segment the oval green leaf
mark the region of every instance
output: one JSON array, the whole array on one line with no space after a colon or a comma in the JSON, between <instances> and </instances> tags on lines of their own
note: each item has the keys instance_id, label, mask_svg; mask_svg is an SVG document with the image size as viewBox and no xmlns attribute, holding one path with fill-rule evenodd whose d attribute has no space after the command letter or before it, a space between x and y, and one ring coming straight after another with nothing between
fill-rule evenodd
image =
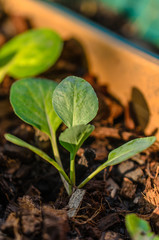
<instances>
[{"instance_id":1,"label":"oval green leaf","mask_svg":"<svg viewBox=\"0 0 159 240\"><path fill-rule=\"evenodd\" d=\"M14 110L14 111L22 120L44 132L50 137L51 137L53 130L55 133L57 129L61 123L62 122L55 112L52 106L52 94L54 90L57 85L57 83L53 81L39 78L27 78L16 82L12 85L11 89L10 98L11 104Z\"/></svg>"},{"instance_id":2,"label":"oval green leaf","mask_svg":"<svg viewBox=\"0 0 159 240\"><path fill-rule=\"evenodd\" d=\"M66 149L70 152L75 154L77 151L81 146L86 139L87 139L94 129L94 126L89 124L87 125L79 125L69 128L68 128L62 133L61 134L59 138L60 144Z\"/></svg>"},{"instance_id":3,"label":"oval green leaf","mask_svg":"<svg viewBox=\"0 0 159 240\"><path fill-rule=\"evenodd\" d=\"M25 77L34 76L46 70L53 65L61 54L63 44L62 40L59 35L55 32L49 29L37 29L35 30L30 30L26 32L15 37L6 43L0 50L0 82L2 81L4 76L8 73L11 76L17 78L21 78Z\"/></svg>"},{"instance_id":4,"label":"oval green leaf","mask_svg":"<svg viewBox=\"0 0 159 240\"><path fill-rule=\"evenodd\" d=\"M115 165L121 163L121 162L126 160L138 153L144 150L149 147L156 141L156 137L152 136L153 137L148 137L135 139L128 142L110 152L108 156L108 160L102 165L110 166Z\"/></svg>"},{"instance_id":5,"label":"oval green leaf","mask_svg":"<svg viewBox=\"0 0 159 240\"><path fill-rule=\"evenodd\" d=\"M53 94L53 105L56 113L69 128L78 125L86 124L90 122L96 115L98 110L98 100L95 92L91 85L88 82L81 78L73 76L71 76L66 78L58 85Z\"/></svg>"}]
</instances>

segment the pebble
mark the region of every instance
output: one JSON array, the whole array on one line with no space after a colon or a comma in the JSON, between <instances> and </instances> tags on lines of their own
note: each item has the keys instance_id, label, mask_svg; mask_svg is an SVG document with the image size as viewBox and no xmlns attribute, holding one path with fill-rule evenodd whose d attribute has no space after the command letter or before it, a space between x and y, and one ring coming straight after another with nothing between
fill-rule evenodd
<instances>
[{"instance_id":1,"label":"pebble","mask_svg":"<svg viewBox=\"0 0 159 240\"><path fill-rule=\"evenodd\" d=\"M133 158L132 156L132 160L136 162L140 165L144 165L146 161L146 157L144 156L141 157L140 154L136 154Z\"/></svg>"},{"instance_id":2,"label":"pebble","mask_svg":"<svg viewBox=\"0 0 159 240\"><path fill-rule=\"evenodd\" d=\"M115 197L118 190L120 189L117 183L111 178L110 177L107 181L107 190L111 192L110 193L111 198L114 198Z\"/></svg>"},{"instance_id":3,"label":"pebble","mask_svg":"<svg viewBox=\"0 0 159 240\"><path fill-rule=\"evenodd\" d=\"M124 162L118 166L118 169L119 173L125 177L126 177L136 182L143 176L143 172L140 167L136 167L138 168L134 169L135 168L135 164L131 161L126 161Z\"/></svg>"},{"instance_id":4,"label":"pebble","mask_svg":"<svg viewBox=\"0 0 159 240\"><path fill-rule=\"evenodd\" d=\"M120 238L119 234L115 232L111 231L107 231L109 232L103 232L101 237L100 240L122 240L124 239Z\"/></svg>"},{"instance_id":5,"label":"pebble","mask_svg":"<svg viewBox=\"0 0 159 240\"><path fill-rule=\"evenodd\" d=\"M142 168L136 168L135 170L125 174L125 177L129 178L136 182L139 181L139 180L143 175L144 174L142 170L140 169Z\"/></svg>"},{"instance_id":6,"label":"pebble","mask_svg":"<svg viewBox=\"0 0 159 240\"><path fill-rule=\"evenodd\" d=\"M133 169L135 165L133 162L128 160L129 161L126 161L122 163L118 166L118 170L120 174L124 175L127 171L129 171Z\"/></svg>"}]
</instances>

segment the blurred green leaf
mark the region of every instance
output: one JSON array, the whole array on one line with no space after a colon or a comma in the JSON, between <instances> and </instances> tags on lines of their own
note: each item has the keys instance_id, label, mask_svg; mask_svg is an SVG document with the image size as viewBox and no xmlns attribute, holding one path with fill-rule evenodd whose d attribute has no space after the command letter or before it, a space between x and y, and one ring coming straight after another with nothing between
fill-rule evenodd
<instances>
[{"instance_id":1,"label":"blurred green leaf","mask_svg":"<svg viewBox=\"0 0 159 240\"><path fill-rule=\"evenodd\" d=\"M2 46L0 50L0 83L3 79L6 73L15 78L20 78L32 76L36 75L46 70L54 64L60 55L62 50L63 42L59 35L55 32L49 29L38 29L34 30L30 30L15 37Z\"/></svg>"},{"instance_id":2,"label":"blurred green leaf","mask_svg":"<svg viewBox=\"0 0 159 240\"><path fill-rule=\"evenodd\" d=\"M128 214L125 219L126 221L126 226L129 233L132 239L133 240L159 240L159 236L155 236L153 232L151 232L151 230L150 226L148 222L138 217L134 214Z\"/></svg>"}]
</instances>

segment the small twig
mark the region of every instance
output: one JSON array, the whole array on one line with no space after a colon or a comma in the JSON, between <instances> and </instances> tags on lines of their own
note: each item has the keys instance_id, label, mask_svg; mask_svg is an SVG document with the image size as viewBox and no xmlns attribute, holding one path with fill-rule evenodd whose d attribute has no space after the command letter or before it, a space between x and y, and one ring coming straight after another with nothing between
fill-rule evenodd
<instances>
[{"instance_id":1,"label":"small twig","mask_svg":"<svg viewBox=\"0 0 159 240\"><path fill-rule=\"evenodd\" d=\"M157 166L155 177L156 179L158 177L159 173L159 166Z\"/></svg>"}]
</instances>

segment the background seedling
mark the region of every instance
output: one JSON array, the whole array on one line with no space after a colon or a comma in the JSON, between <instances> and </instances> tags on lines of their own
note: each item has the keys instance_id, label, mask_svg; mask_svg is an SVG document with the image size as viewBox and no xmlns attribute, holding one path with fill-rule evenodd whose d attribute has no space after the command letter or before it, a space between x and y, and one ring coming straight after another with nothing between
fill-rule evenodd
<instances>
[{"instance_id":1,"label":"background seedling","mask_svg":"<svg viewBox=\"0 0 159 240\"><path fill-rule=\"evenodd\" d=\"M37 29L35 30L30 30L13 38L4 45L2 47L0 50L0 82L2 82L6 74L8 74L15 78L21 78L25 77L34 76L41 73L46 70L54 64L60 55L63 47L63 42L59 35L55 32L49 29Z\"/></svg>"},{"instance_id":2,"label":"background seedling","mask_svg":"<svg viewBox=\"0 0 159 240\"><path fill-rule=\"evenodd\" d=\"M126 160L136 154L142 151L153 144L156 139L155 137L151 137L136 139L129 142L110 152L108 156L108 160L100 166L81 183L76 187L75 161L75 157L78 150L94 129L94 125L88 124L96 115L98 110L98 99L91 85L83 79L73 76L65 78L60 84L58 84L50 80L30 78L15 82L11 88L10 100L16 114L24 121L36 127L47 134L49 137L52 145L55 161L45 153L33 146L10 134L5 134L6 139L20 146L28 148L52 164L60 173L67 192L70 196L74 188L81 188L98 173L108 166L114 165ZM62 146L70 152L70 179L66 174L63 168L59 154L56 139L56 132L62 120L68 128L60 135L59 140Z\"/></svg>"},{"instance_id":3,"label":"background seedling","mask_svg":"<svg viewBox=\"0 0 159 240\"><path fill-rule=\"evenodd\" d=\"M159 240L159 236L154 236L156 235L152 232L151 231L150 224L149 226L148 222L138 217L134 214L128 214L126 217L126 226L129 233L132 239L133 240Z\"/></svg>"}]
</instances>

